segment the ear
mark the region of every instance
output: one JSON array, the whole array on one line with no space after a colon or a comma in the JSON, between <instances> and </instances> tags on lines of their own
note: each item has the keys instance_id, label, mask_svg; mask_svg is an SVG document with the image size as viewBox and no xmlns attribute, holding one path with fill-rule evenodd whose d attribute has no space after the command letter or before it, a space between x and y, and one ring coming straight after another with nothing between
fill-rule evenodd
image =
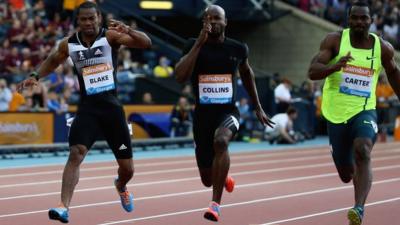
<instances>
[{"instance_id":1,"label":"ear","mask_svg":"<svg viewBox=\"0 0 400 225\"><path fill-rule=\"evenodd\" d=\"M99 26L102 27L103 23L102 24L103 20L103 17L101 13L98 13L99 21Z\"/></svg>"},{"instance_id":2,"label":"ear","mask_svg":"<svg viewBox=\"0 0 400 225\"><path fill-rule=\"evenodd\" d=\"M225 27L228 23L228 21L225 17Z\"/></svg>"}]
</instances>

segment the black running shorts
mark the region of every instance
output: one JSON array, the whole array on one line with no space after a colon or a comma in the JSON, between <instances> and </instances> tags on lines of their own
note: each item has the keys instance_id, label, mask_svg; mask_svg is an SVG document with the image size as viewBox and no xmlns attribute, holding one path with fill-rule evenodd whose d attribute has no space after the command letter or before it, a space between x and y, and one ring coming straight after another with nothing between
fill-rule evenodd
<instances>
[{"instance_id":1,"label":"black running shorts","mask_svg":"<svg viewBox=\"0 0 400 225\"><path fill-rule=\"evenodd\" d=\"M236 107L234 107L230 110L225 110L197 109L195 110L194 119L193 130L195 145L195 149L197 164L199 168L211 168L214 157L214 150L213 146L215 131L220 127L225 127L231 130L234 136L237 132L239 128L239 120L240 116L238 111Z\"/></svg>"},{"instance_id":2,"label":"black running shorts","mask_svg":"<svg viewBox=\"0 0 400 225\"><path fill-rule=\"evenodd\" d=\"M332 147L332 155L336 166L352 166L354 163L354 154L353 145L354 139L359 138L366 138L370 139L375 144L378 128L376 123L377 117L375 110L368 110L361 112L350 119L345 123L338 124L334 124L328 121L328 127L329 141Z\"/></svg>"},{"instance_id":3,"label":"black running shorts","mask_svg":"<svg viewBox=\"0 0 400 225\"><path fill-rule=\"evenodd\" d=\"M90 149L93 144L99 137L103 136L117 159L127 159L132 158L132 149L131 138L125 116L122 106L117 106L113 105L102 108L96 107L89 108L88 106L80 107L71 126L69 134L69 146L79 145L83 145Z\"/></svg>"}]
</instances>

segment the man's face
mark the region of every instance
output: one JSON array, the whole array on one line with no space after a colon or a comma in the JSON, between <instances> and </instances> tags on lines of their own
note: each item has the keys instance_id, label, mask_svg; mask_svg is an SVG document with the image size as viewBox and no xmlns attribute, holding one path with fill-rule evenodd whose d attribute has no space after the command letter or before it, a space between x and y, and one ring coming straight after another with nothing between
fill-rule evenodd
<instances>
[{"instance_id":1,"label":"man's face","mask_svg":"<svg viewBox=\"0 0 400 225\"><path fill-rule=\"evenodd\" d=\"M203 21L207 21L208 20L212 27L211 28L211 32L208 34L212 37L218 37L222 35L224 33L226 25L226 19L224 13L219 10L215 9L210 9L206 11L204 16Z\"/></svg>"},{"instance_id":2,"label":"man's face","mask_svg":"<svg viewBox=\"0 0 400 225\"><path fill-rule=\"evenodd\" d=\"M349 16L349 25L350 29L356 33L361 33L359 34L367 33L372 22L372 20L370 16L369 8L367 7L357 6L353 6L351 9Z\"/></svg>"},{"instance_id":3,"label":"man's face","mask_svg":"<svg viewBox=\"0 0 400 225\"><path fill-rule=\"evenodd\" d=\"M82 8L84 9L80 9L79 13L77 16L77 20L78 26L81 32L85 35L90 36L97 35L98 29L99 29L100 19L95 8Z\"/></svg>"},{"instance_id":4,"label":"man's face","mask_svg":"<svg viewBox=\"0 0 400 225\"><path fill-rule=\"evenodd\" d=\"M297 111L296 113L293 113L289 115L291 119L292 120L296 120L298 116L298 115Z\"/></svg>"}]
</instances>

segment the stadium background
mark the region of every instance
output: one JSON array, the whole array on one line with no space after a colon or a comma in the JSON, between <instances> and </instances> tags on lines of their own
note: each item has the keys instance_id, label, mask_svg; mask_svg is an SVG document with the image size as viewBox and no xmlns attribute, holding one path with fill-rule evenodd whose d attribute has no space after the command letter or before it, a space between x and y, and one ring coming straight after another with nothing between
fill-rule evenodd
<instances>
[{"instance_id":1,"label":"stadium background","mask_svg":"<svg viewBox=\"0 0 400 225\"><path fill-rule=\"evenodd\" d=\"M133 124L134 136L138 143L164 143L167 138L167 143L190 143L190 132L179 135L171 131L172 124L171 115L181 95L185 96L189 102L187 106L189 111L193 99L190 88L187 84L181 85L174 80L173 67L179 58L186 39L190 37L196 37L201 27L201 15L207 5L213 3L221 5L226 11L228 20L227 36L240 40L248 44L250 51L250 62L256 74L257 87L262 105L268 114L272 116L276 113L274 90L282 81L288 81L291 85L292 105L299 110L299 116L295 123L295 129L307 140L319 135L326 135L319 109L322 82L312 82L307 79L307 68L313 55L318 49L320 41L328 32L337 30L346 25L346 12L350 2L345 0L289 0L285 2L270 0L175 0L151 1L129 0L100 0L96 1L101 8L105 27L107 19L114 18L147 33L153 41L153 49L141 50L120 49L118 79L118 96L124 105L128 121ZM73 116L79 99L77 81L68 62L44 79L41 85L32 91L25 91L21 98L15 91L15 84L19 82L35 69L61 39L75 32L74 23L74 9L83 1L75 0L1 0L0 5L0 77L5 84L0 91L0 143L3 152L7 150L29 149L32 144L42 144L48 148L54 143L66 143L68 128L66 124L67 119ZM394 1L371 1L375 21L370 30L377 33L390 42L398 49L400 36L398 3ZM263 128L258 125L252 112L251 102L240 104L239 100L248 98L243 87L239 82L238 97L238 104L244 111L243 129L238 141L255 141L263 139ZM384 96L384 110L387 118L381 126L390 134L394 133L398 106L397 98L389 90L389 96ZM6 98L7 88L13 98ZM139 140L150 139L154 140L143 142ZM176 138L183 135L184 139Z\"/></svg>"}]
</instances>

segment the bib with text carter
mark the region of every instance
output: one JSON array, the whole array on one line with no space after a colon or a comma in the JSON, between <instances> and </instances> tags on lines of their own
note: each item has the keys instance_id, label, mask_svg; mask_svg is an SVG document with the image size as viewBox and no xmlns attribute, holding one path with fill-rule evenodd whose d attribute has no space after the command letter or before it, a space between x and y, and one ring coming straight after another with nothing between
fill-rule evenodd
<instances>
[{"instance_id":1,"label":"bib with text carter","mask_svg":"<svg viewBox=\"0 0 400 225\"><path fill-rule=\"evenodd\" d=\"M346 65L343 69L342 76L342 81L340 85L340 92L345 94L358 96L363 97L370 97L371 93L371 89L373 80L373 70L368 68L350 65Z\"/></svg>"},{"instance_id":2,"label":"bib with text carter","mask_svg":"<svg viewBox=\"0 0 400 225\"><path fill-rule=\"evenodd\" d=\"M232 79L232 74L211 74L209 75L199 75L199 98L200 104L231 104L233 96Z\"/></svg>"},{"instance_id":3,"label":"bib with text carter","mask_svg":"<svg viewBox=\"0 0 400 225\"><path fill-rule=\"evenodd\" d=\"M85 86L87 95L91 95L96 94L114 89L115 87L113 73L113 67L109 64L97 64L99 65L95 65L82 68L82 73Z\"/></svg>"}]
</instances>

